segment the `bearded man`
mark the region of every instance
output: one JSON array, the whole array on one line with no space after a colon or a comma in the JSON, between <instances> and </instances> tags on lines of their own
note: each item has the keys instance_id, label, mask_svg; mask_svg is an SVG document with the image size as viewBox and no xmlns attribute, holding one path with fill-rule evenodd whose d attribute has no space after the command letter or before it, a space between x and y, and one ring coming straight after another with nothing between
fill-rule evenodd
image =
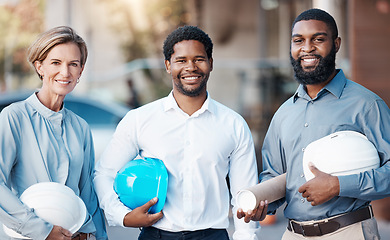
<instances>
[{"instance_id":1,"label":"bearded man","mask_svg":"<svg viewBox=\"0 0 390 240\"><path fill-rule=\"evenodd\" d=\"M261 202L258 208L247 212L238 211L237 216L246 220L263 220L266 214L272 214L285 202L284 216L290 220L282 239L379 239L377 225L371 210L370 201L383 198L390 195L390 122L390 110L383 100L375 94L362 86L346 78L342 70L335 67L335 58L341 44L341 39L338 35L337 26L333 17L323 10L311 9L302 13L295 19L292 28L290 56L296 79L300 84L295 94L282 105L274 115L265 138L262 150L263 171L260 175L261 182L287 172L285 198L269 204L265 201ZM304 175L302 161L305 148L312 142L333 133L348 130L358 132L366 136L376 147L380 160L380 168L344 176L334 176L321 171L312 165L309 167L315 177L307 183Z\"/></svg>"}]
</instances>

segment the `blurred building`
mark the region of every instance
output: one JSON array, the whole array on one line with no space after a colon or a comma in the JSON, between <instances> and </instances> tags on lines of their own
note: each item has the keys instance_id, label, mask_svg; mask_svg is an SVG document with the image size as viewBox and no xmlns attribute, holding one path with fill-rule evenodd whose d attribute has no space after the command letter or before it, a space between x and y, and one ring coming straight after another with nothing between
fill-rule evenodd
<instances>
[{"instance_id":1,"label":"blurred building","mask_svg":"<svg viewBox=\"0 0 390 240\"><path fill-rule=\"evenodd\" d=\"M337 21L342 42L341 49L337 56L337 66L343 69L349 78L376 92L390 105L390 85L389 81L390 47L386 41L390 34L390 0L209 0L82 0L1 0L0 5L8 4L14 5L26 3L44 2L44 30L59 25L68 25L74 28L87 42L89 53L87 64L76 93L94 95L100 98L128 102L136 94L141 105L165 95L170 91L171 85L163 65L162 44L167 34L179 25L189 24L199 26L209 34L215 43L214 54L215 67L209 82L209 91L212 97L237 111L246 118L254 134L256 145L260 148L263 136L272 115L279 105L294 92L297 85L293 79L289 61L289 54L291 23L301 11L314 7L321 8L332 14ZM8 90L16 84L8 84L18 78L17 68L12 68L11 58L5 57L4 65L7 82L4 90ZM19 39L20 33L12 33L16 35L6 39ZM6 46L3 51L9 54L11 48ZM128 79L132 79L132 89L128 87ZM9 40L8 45L13 42Z\"/></svg>"},{"instance_id":2,"label":"blurred building","mask_svg":"<svg viewBox=\"0 0 390 240\"><path fill-rule=\"evenodd\" d=\"M186 0L183 5L188 21L183 23L201 26L209 34L215 43L214 57L215 67L209 83L209 91L212 96L247 117L253 129L264 130L270 117L281 102L295 90L296 85L292 77L289 61L289 52L291 25L294 18L303 10L313 7L321 8L331 13L336 19L342 41L341 49L337 57L337 66L344 69L349 78L364 85L377 93L390 104L388 76L390 59L389 48L385 42L390 32L389 0L243 0L239 1L233 0ZM164 38L175 26L152 21L146 8L151 6L144 1L134 0L119 0L106 2L101 0L52 0L46 2L46 28L64 24L72 26L86 39L90 52L86 70L83 76L84 81L77 90L81 92L94 92L103 96L125 99L127 92L126 81L130 75L144 102L148 102L160 96L153 96L146 78L151 77L143 75L142 68L161 69L156 73L157 77L164 78L161 49ZM160 33L155 40L153 48L158 50L149 52L145 58L152 58L156 60L136 66L126 62L122 46L123 37L113 24L132 20L131 29L160 29ZM128 7L128 19L123 19L115 5ZM169 86L169 80L164 82ZM151 95L146 97L141 95Z\"/></svg>"},{"instance_id":3,"label":"blurred building","mask_svg":"<svg viewBox=\"0 0 390 240\"><path fill-rule=\"evenodd\" d=\"M295 91L297 85L293 79L289 61L291 26L294 19L300 12L313 7L324 9L334 16L337 21L342 42L341 49L337 56L337 67L342 68L349 78L376 92L390 105L390 45L386 42L390 37L390 0L204 0L46 0L44 14L44 29L60 25L70 25L86 40L89 51L88 61L80 83L75 91L80 94L94 95L100 98L126 102L134 95L138 96L141 104L147 103L169 92L171 84L163 67L162 44L167 34L179 25L187 24L196 25L205 30L214 41L214 69L209 82L209 92L212 97L235 110L244 116L252 130L258 153L270 119L279 105ZM21 3L28 0L0 0L0 5ZM132 89L127 88L129 78L132 82ZM13 79L6 71L7 79ZM389 211L383 208L382 213ZM0 63L9 66L9 62L4 63Z\"/></svg>"}]
</instances>

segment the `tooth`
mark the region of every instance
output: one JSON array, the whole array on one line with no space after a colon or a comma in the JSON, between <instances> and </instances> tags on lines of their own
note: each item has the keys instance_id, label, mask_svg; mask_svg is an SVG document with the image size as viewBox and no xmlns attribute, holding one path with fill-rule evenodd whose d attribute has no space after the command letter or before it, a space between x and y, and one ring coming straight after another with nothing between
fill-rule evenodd
<instances>
[{"instance_id":1,"label":"tooth","mask_svg":"<svg viewBox=\"0 0 390 240\"><path fill-rule=\"evenodd\" d=\"M69 84L71 82L67 81L63 81L57 80L58 83L63 84Z\"/></svg>"},{"instance_id":2,"label":"tooth","mask_svg":"<svg viewBox=\"0 0 390 240\"><path fill-rule=\"evenodd\" d=\"M302 59L306 62L312 62L316 60L317 59Z\"/></svg>"}]
</instances>

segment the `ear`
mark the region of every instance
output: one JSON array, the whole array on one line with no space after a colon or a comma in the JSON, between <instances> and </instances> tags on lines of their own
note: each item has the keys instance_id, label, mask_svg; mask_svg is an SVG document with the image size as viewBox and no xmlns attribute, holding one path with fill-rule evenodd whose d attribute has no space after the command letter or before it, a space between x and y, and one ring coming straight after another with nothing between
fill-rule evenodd
<instances>
[{"instance_id":1,"label":"ear","mask_svg":"<svg viewBox=\"0 0 390 240\"><path fill-rule=\"evenodd\" d=\"M209 60L210 64L210 71L214 70L213 69L213 59L212 56Z\"/></svg>"},{"instance_id":2,"label":"ear","mask_svg":"<svg viewBox=\"0 0 390 240\"><path fill-rule=\"evenodd\" d=\"M167 73L171 74L171 64L169 60L165 60L165 62L164 60L165 66Z\"/></svg>"},{"instance_id":3,"label":"ear","mask_svg":"<svg viewBox=\"0 0 390 240\"><path fill-rule=\"evenodd\" d=\"M85 66L85 63L81 68L81 70L79 74L79 78L82 74Z\"/></svg>"},{"instance_id":4,"label":"ear","mask_svg":"<svg viewBox=\"0 0 390 240\"><path fill-rule=\"evenodd\" d=\"M34 67L35 67L37 73L41 76L43 76L42 65L43 64L39 61L37 59L34 63Z\"/></svg>"},{"instance_id":5,"label":"ear","mask_svg":"<svg viewBox=\"0 0 390 240\"><path fill-rule=\"evenodd\" d=\"M341 38L339 37L337 37L334 41L335 46L336 50L336 52L338 52L340 48L341 44Z\"/></svg>"}]
</instances>

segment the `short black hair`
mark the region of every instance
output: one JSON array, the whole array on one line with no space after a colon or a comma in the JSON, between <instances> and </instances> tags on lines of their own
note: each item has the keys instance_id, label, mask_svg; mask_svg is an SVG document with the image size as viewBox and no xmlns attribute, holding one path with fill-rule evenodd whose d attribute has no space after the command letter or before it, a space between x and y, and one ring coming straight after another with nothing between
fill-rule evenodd
<instances>
[{"instance_id":1,"label":"short black hair","mask_svg":"<svg viewBox=\"0 0 390 240\"><path fill-rule=\"evenodd\" d=\"M174 52L173 48L176 43L186 40L195 40L200 42L204 45L207 56L209 59L212 58L213 43L209 36L203 31L199 28L195 26L184 26L178 28L169 34L164 42L163 49L164 56L166 60L170 61L171 56Z\"/></svg>"},{"instance_id":2,"label":"short black hair","mask_svg":"<svg viewBox=\"0 0 390 240\"><path fill-rule=\"evenodd\" d=\"M297 16L292 25L292 29L293 29L296 23L303 20L316 20L321 21L327 24L331 31L333 40L335 40L338 36L338 30L337 25L334 19L330 14L323 10L314 8L310 9L303 12L298 16Z\"/></svg>"}]
</instances>

